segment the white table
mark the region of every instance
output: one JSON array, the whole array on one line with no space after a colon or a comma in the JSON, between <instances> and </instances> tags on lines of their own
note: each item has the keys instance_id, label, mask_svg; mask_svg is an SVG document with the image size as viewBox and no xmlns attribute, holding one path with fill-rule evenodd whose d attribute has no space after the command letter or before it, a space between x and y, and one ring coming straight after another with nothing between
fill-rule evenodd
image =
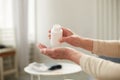
<instances>
[{"instance_id":1,"label":"white table","mask_svg":"<svg viewBox=\"0 0 120 80\"><path fill-rule=\"evenodd\" d=\"M81 71L81 67L80 66L73 63L61 62L57 63L62 65L62 69L50 71L49 70L45 71L36 71L32 69L28 66L24 68L24 71L31 75L31 80L33 80L33 77L36 76L37 76L38 80L40 80L40 76L43 75L45 76L50 75L62 75L69 74L76 73Z\"/></svg>"}]
</instances>

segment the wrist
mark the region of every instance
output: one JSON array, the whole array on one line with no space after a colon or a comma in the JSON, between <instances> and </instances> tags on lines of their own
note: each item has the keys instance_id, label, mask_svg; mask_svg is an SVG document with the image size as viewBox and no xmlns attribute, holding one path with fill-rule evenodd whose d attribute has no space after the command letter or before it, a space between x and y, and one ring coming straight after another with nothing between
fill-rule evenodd
<instances>
[{"instance_id":1,"label":"wrist","mask_svg":"<svg viewBox=\"0 0 120 80\"><path fill-rule=\"evenodd\" d=\"M67 54L69 54L68 59L69 60L74 62L78 64L80 64L80 58L82 57L82 53L81 53L77 51L72 51Z\"/></svg>"}]
</instances>

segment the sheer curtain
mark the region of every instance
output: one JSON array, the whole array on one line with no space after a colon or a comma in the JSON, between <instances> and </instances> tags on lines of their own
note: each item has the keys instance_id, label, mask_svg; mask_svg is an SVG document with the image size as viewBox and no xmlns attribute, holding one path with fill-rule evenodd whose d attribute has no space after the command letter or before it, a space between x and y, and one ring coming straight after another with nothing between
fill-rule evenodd
<instances>
[{"instance_id":1,"label":"sheer curtain","mask_svg":"<svg viewBox=\"0 0 120 80\"><path fill-rule=\"evenodd\" d=\"M21 72L24 72L24 67L28 65L31 59L32 62L33 58L29 56L33 56L34 50L35 45L33 45L35 40L35 35L34 37L35 29L35 21L34 16L35 18L35 13L34 0L0 0L0 44L3 44L13 46L17 49L16 50L18 57L19 68Z\"/></svg>"},{"instance_id":2,"label":"sheer curtain","mask_svg":"<svg viewBox=\"0 0 120 80\"><path fill-rule=\"evenodd\" d=\"M13 15L15 30L16 45L16 50L18 54L19 68L21 72L25 72L23 70L25 69L23 68L29 64L29 49L28 34L28 0L13 0L13 13L14 17Z\"/></svg>"},{"instance_id":3,"label":"sheer curtain","mask_svg":"<svg viewBox=\"0 0 120 80\"><path fill-rule=\"evenodd\" d=\"M109 40L113 39L117 39L116 40L120 39L120 28L118 27L120 27L119 23L120 25L120 20L119 15L120 17L120 11L119 13L120 9L120 6L119 8L120 2L119 0L97 0L97 7L96 5L97 11L97 26L96 24L97 28L97 38L102 39L111 39Z\"/></svg>"},{"instance_id":4,"label":"sheer curtain","mask_svg":"<svg viewBox=\"0 0 120 80\"><path fill-rule=\"evenodd\" d=\"M36 11L35 6L35 0L29 0L28 3L28 38L30 53L29 51L30 54L29 61L32 62L35 60L35 54L37 49L36 46L36 35L37 31L36 33L36 27L35 22L36 24L35 20L36 22L35 15L36 12L35 9Z\"/></svg>"}]
</instances>

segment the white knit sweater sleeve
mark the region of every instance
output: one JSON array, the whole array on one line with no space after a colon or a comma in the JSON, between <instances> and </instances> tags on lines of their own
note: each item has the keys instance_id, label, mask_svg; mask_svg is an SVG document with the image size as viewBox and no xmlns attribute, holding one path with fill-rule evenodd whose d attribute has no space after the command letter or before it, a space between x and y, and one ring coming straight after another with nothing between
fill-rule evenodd
<instances>
[{"instance_id":1,"label":"white knit sweater sleeve","mask_svg":"<svg viewBox=\"0 0 120 80\"><path fill-rule=\"evenodd\" d=\"M83 71L84 71L89 74L94 76L96 78L100 80L120 80L120 64L112 62L105 60L95 57L87 55L83 55L80 59L80 66L82 67Z\"/></svg>"},{"instance_id":2,"label":"white knit sweater sleeve","mask_svg":"<svg viewBox=\"0 0 120 80\"><path fill-rule=\"evenodd\" d=\"M95 54L105 56L113 57L120 58L120 40L94 40L93 43L93 51L91 51Z\"/></svg>"}]
</instances>

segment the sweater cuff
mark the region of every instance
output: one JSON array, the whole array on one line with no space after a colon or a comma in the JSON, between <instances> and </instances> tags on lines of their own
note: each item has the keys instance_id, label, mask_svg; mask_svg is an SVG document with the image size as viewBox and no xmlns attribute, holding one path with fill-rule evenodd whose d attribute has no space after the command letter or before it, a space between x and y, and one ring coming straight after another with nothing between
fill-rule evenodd
<instances>
[{"instance_id":1,"label":"sweater cuff","mask_svg":"<svg viewBox=\"0 0 120 80\"><path fill-rule=\"evenodd\" d=\"M99 48L98 49L99 44L99 40L93 40L93 49L92 53L96 53L97 52Z\"/></svg>"}]
</instances>

